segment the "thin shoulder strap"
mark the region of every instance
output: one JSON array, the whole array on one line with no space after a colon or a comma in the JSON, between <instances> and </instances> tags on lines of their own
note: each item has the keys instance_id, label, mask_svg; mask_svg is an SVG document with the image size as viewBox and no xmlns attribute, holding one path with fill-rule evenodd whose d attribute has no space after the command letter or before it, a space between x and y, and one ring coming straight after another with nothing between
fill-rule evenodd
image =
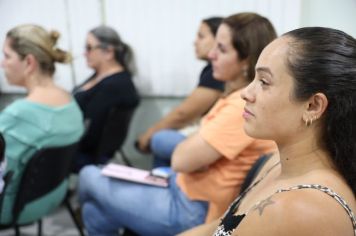
<instances>
[{"instance_id":1,"label":"thin shoulder strap","mask_svg":"<svg viewBox=\"0 0 356 236\"><path fill-rule=\"evenodd\" d=\"M244 192L248 193L247 192L249 191L263 180L276 166L280 164L280 161L279 161L275 163L263 174L263 176L262 177L248 187Z\"/></svg>"},{"instance_id":2,"label":"thin shoulder strap","mask_svg":"<svg viewBox=\"0 0 356 236\"><path fill-rule=\"evenodd\" d=\"M277 191L269 196L270 197L278 193L302 189L315 189L320 191L328 195L336 200L344 209L346 211L352 222L354 234L356 236L356 220L354 214L349 206L345 200L339 195L331 189L318 184L301 184L291 187L277 190ZM257 203L254 206L258 205L261 201Z\"/></svg>"},{"instance_id":3,"label":"thin shoulder strap","mask_svg":"<svg viewBox=\"0 0 356 236\"><path fill-rule=\"evenodd\" d=\"M263 176L252 184L246 189L238 195L238 196L232 203L229 208L233 212L235 212L237 209L239 205L240 200L253 188L263 180L276 166L280 164L280 161L279 161L275 163L263 174Z\"/></svg>"}]
</instances>

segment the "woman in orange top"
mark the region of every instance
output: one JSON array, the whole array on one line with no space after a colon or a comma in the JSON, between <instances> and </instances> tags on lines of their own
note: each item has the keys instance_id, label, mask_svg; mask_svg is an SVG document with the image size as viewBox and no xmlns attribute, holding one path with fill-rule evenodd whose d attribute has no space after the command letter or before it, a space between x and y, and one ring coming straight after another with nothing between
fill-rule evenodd
<instances>
[{"instance_id":1,"label":"woman in orange top","mask_svg":"<svg viewBox=\"0 0 356 236\"><path fill-rule=\"evenodd\" d=\"M243 129L244 121L242 115L244 103L240 96L241 89L245 87L254 77L254 67L258 57L263 48L276 37L272 24L265 18L253 13L243 13L227 17L218 29L215 46L210 53L210 57L213 67L213 75L217 79L225 82L225 96L218 101L202 121L199 131L180 144L175 150L172 161L172 168L178 172L177 179L178 185L190 199L208 202L209 206L206 219L208 222L220 216L237 194L248 171L260 155L277 149L274 142L254 139L246 135Z\"/></svg>"}]
</instances>

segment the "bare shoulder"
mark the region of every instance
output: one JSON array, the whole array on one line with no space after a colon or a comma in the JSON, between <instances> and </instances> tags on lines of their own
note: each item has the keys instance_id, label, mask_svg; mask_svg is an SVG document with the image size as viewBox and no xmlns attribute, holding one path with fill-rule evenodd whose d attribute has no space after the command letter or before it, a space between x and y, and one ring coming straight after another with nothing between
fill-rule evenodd
<instances>
[{"instance_id":1,"label":"bare shoulder","mask_svg":"<svg viewBox=\"0 0 356 236\"><path fill-rule=\"evenodd\" d=\"M302 235L325 236L343 235L346 236L354 236L352 222L346 211L335 199L320 191L313 189L300 189L276 194L260 202L253 207L240 224L238 228L233 235L246 236L252 235L279 236L285 235L292 236Z\"/></svg>"}]
</instances>

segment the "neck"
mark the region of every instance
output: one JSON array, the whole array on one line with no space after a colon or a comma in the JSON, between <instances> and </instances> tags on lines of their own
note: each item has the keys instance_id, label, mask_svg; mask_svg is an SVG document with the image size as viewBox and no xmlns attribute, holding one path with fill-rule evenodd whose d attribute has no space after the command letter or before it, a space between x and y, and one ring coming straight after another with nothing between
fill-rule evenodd
<instances>
[{"instance_id":1,"label":"neck","mask_svg":"<svg viewBox=\"0 0 356 236\"><path fill-rule=\"evenodd\" d=\"M96 78L103 78L111 74L112 74L124 71L124 67L117 63L103 63L103 65L99 68L96 71Z\"/></svg>"},{"instance_id":2,"label":"neck","mask_svg":"<svg viewBox=\"0 0 356 236\"><path fill-rule=\"evenodd\" d=\"M298 139L301 141L292 142L291 144L285 144L277 143L279 151L280 156L281 168L281 173L280 178L287 178L299 176L303 175L314 170L321 169L334 169L334 166L327 151L320 147L315 141L314 136L310 136L302 139Z\"/></svg>"},{"instance_id":3,"label":"neck","mask_svg":"<svg viewBox=\"0 0 356 236\"><path fill-rule=\"evenodd\" d=\"M28 91L29 95L30 94L37 90L37 88L50 88L54 86L55 86L52 76L48 75L39 74L35 74L33 75L28 77L25 81L24 86Z\"/></svg>"},{"instance_id":4,"label":"neck","mask_svg":"<svg viewBox=\"0 0 356 236\"><path fill-rule=\"evenodd\" d=\"M241 77L241 76L236 79L231 81L227 81L225 84L225 86L224 95L226 96L230 94L235 91L239 90L245 87L249 84L249 82L245 77Z\"/></svg>"}]
</instances>

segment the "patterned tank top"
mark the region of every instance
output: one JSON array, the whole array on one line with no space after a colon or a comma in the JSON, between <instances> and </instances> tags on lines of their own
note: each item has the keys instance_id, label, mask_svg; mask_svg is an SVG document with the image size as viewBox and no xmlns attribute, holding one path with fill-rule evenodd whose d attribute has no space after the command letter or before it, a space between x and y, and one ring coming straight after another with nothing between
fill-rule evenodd
<instances>
[{"instance_id":1,"label":"patterned tank top","mask_svg":"<svg viewBox=\"0 0 356 236\"><path fill-rule=\"evenodd\" d=\"M237 211L242 200L248 192L260 182L273 168L280 163L277 163L271 167L264 175L264 176L253 184L243 192L239 196L230 206L223 217L217 229L214 234L214 236L230 236L238 226L243 219L249 212L239 215L235 215L236 211ZM329 188L316 184L303 184L283 189L280 189L274 192L271 196L278 193L302 189L315 189L320 191L328 195L336 200L344 209L350 218L352 222L354 234L356 236L356 220L354 215L351 209L343 198ZM254 205L258 205L260 202L259 202Z\"/></svg>"}]
</instances>

